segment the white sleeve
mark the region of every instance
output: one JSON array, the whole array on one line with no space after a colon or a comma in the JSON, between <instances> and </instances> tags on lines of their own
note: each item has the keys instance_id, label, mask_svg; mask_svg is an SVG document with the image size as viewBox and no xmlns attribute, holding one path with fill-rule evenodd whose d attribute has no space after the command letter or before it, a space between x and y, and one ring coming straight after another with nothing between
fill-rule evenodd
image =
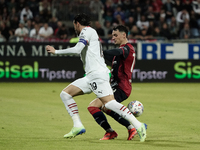
<instances>
[{"instance_id":1,"label":"white sleeve","mask_svg":"<svg viewBox=\"0 0 200 150\"><path fill-rule=\"evenodd\" d=\"M85 46L86 45L81 42L79 42L73 47L69 48L60 50L56 50L55 53L56 54L80 54L83 49Z\"/></svg>"}]
</instances>

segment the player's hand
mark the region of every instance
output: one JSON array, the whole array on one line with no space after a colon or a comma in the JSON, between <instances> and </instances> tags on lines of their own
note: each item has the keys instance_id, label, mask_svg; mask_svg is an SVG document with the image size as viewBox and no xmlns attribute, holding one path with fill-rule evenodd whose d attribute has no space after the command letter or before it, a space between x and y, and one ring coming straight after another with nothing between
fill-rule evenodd
<instances>
[{"instance_id":1,"label":"player's hand","mask_svg":"<svg viewBox=\"0 0 200 150\"><path fill-rule=\"evenodd\" d=\"M49 45L47 45L46 48L47 52L50 53L55 54L55 50L54 47L53 47Z\"/></svg>"}]
</instances>

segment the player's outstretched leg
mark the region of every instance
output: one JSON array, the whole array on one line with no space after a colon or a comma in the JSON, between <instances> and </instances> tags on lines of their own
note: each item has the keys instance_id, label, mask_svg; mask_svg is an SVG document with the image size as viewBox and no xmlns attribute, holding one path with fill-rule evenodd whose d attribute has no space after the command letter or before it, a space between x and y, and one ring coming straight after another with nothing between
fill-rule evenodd
<instances>
[{"instance_id":1,"label":"player's outstretched leg","mask_svg":"<svg viewBox=\"0 0 200 150\"><path fill-rule=\"evenodd\" d=\"M106 108L111 110L117 113L125 119L129 121L136 129L138 134L140 137L140 141L143 142L145 141L146 137L146 125L143 123L142 123L136 119L126 106L123 105L119 103L115 100L110 100L112 101L107 102L105 105Z\"/></svg>"},{"instance_id":2,"label":"player's outstretched leg","mask_svg":"<svg viewBox=\"0 0 200 150\"><path fill-rule=\"evenodd\" d=\"M82 127L73 127L71 131L67 134L64 135L64 138L73 138L77 136L78 135L80 135L86 132L85 128L83 127L85 126L80 126Z\"/></svg>"}]
</instances>

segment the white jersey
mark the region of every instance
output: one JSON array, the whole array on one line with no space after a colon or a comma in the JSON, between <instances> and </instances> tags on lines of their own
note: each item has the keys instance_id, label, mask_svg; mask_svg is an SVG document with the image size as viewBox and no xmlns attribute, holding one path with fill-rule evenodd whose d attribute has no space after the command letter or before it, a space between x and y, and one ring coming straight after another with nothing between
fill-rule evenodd
<instances>
[{"instance_id":1,"label":"white jersey","mask_svg":"<svg viewBox=\"0 0 200 150\"><path fill-rule=\"evenodd\" d=\"M79 36L79 42L82 42L85 46L81 52L81 59L83 63L86 74L86 75L92 72L104 72L109 73L109 71L105 63L104 57L103 56L102 47L97 33L93 28L89 27L84 27L86 28L83 28Z\"/></svg>"},{"instance_id":2,"label":"white jersey","mask_svg":"<svg viewBox=\"0 0 200 150\"><path fill-rule=\"evenodd\" d=\"M96 77L105 78L104 74L105 75L107 76L109 73L110 72L105 63L105 61L103 55L102 47L97 33L93 28L89 27L86 27L82 29L79 36L79 41L74 47L55 51L55 54L80 54L83 64L86 75L91 79L98 78Z\"/></svg>"}]
</instances>

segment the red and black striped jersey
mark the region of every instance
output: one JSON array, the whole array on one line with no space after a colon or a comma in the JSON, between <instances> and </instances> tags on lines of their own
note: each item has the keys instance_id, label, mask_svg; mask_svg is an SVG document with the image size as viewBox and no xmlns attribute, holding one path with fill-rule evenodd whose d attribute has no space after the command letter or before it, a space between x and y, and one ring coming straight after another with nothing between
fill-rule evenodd
<instances>
[{"instance_id":1,"label":"red and black striped jersey","mask_svg":"<svg viewBox=\"0 0 200 150\"><path fill-rule=\"evenodd\" d=\"M121 51L120 54L121 55L116 55L114 56L112 61L111 78L110 82L113 89L118 88L119 88L125 92L128 97L131 93L132 87L131 85L132 81L132 74L135 64L135 50L133 46L129 43L126 44L122 45L116 50Z\"/></svg>"}]
</instances>

